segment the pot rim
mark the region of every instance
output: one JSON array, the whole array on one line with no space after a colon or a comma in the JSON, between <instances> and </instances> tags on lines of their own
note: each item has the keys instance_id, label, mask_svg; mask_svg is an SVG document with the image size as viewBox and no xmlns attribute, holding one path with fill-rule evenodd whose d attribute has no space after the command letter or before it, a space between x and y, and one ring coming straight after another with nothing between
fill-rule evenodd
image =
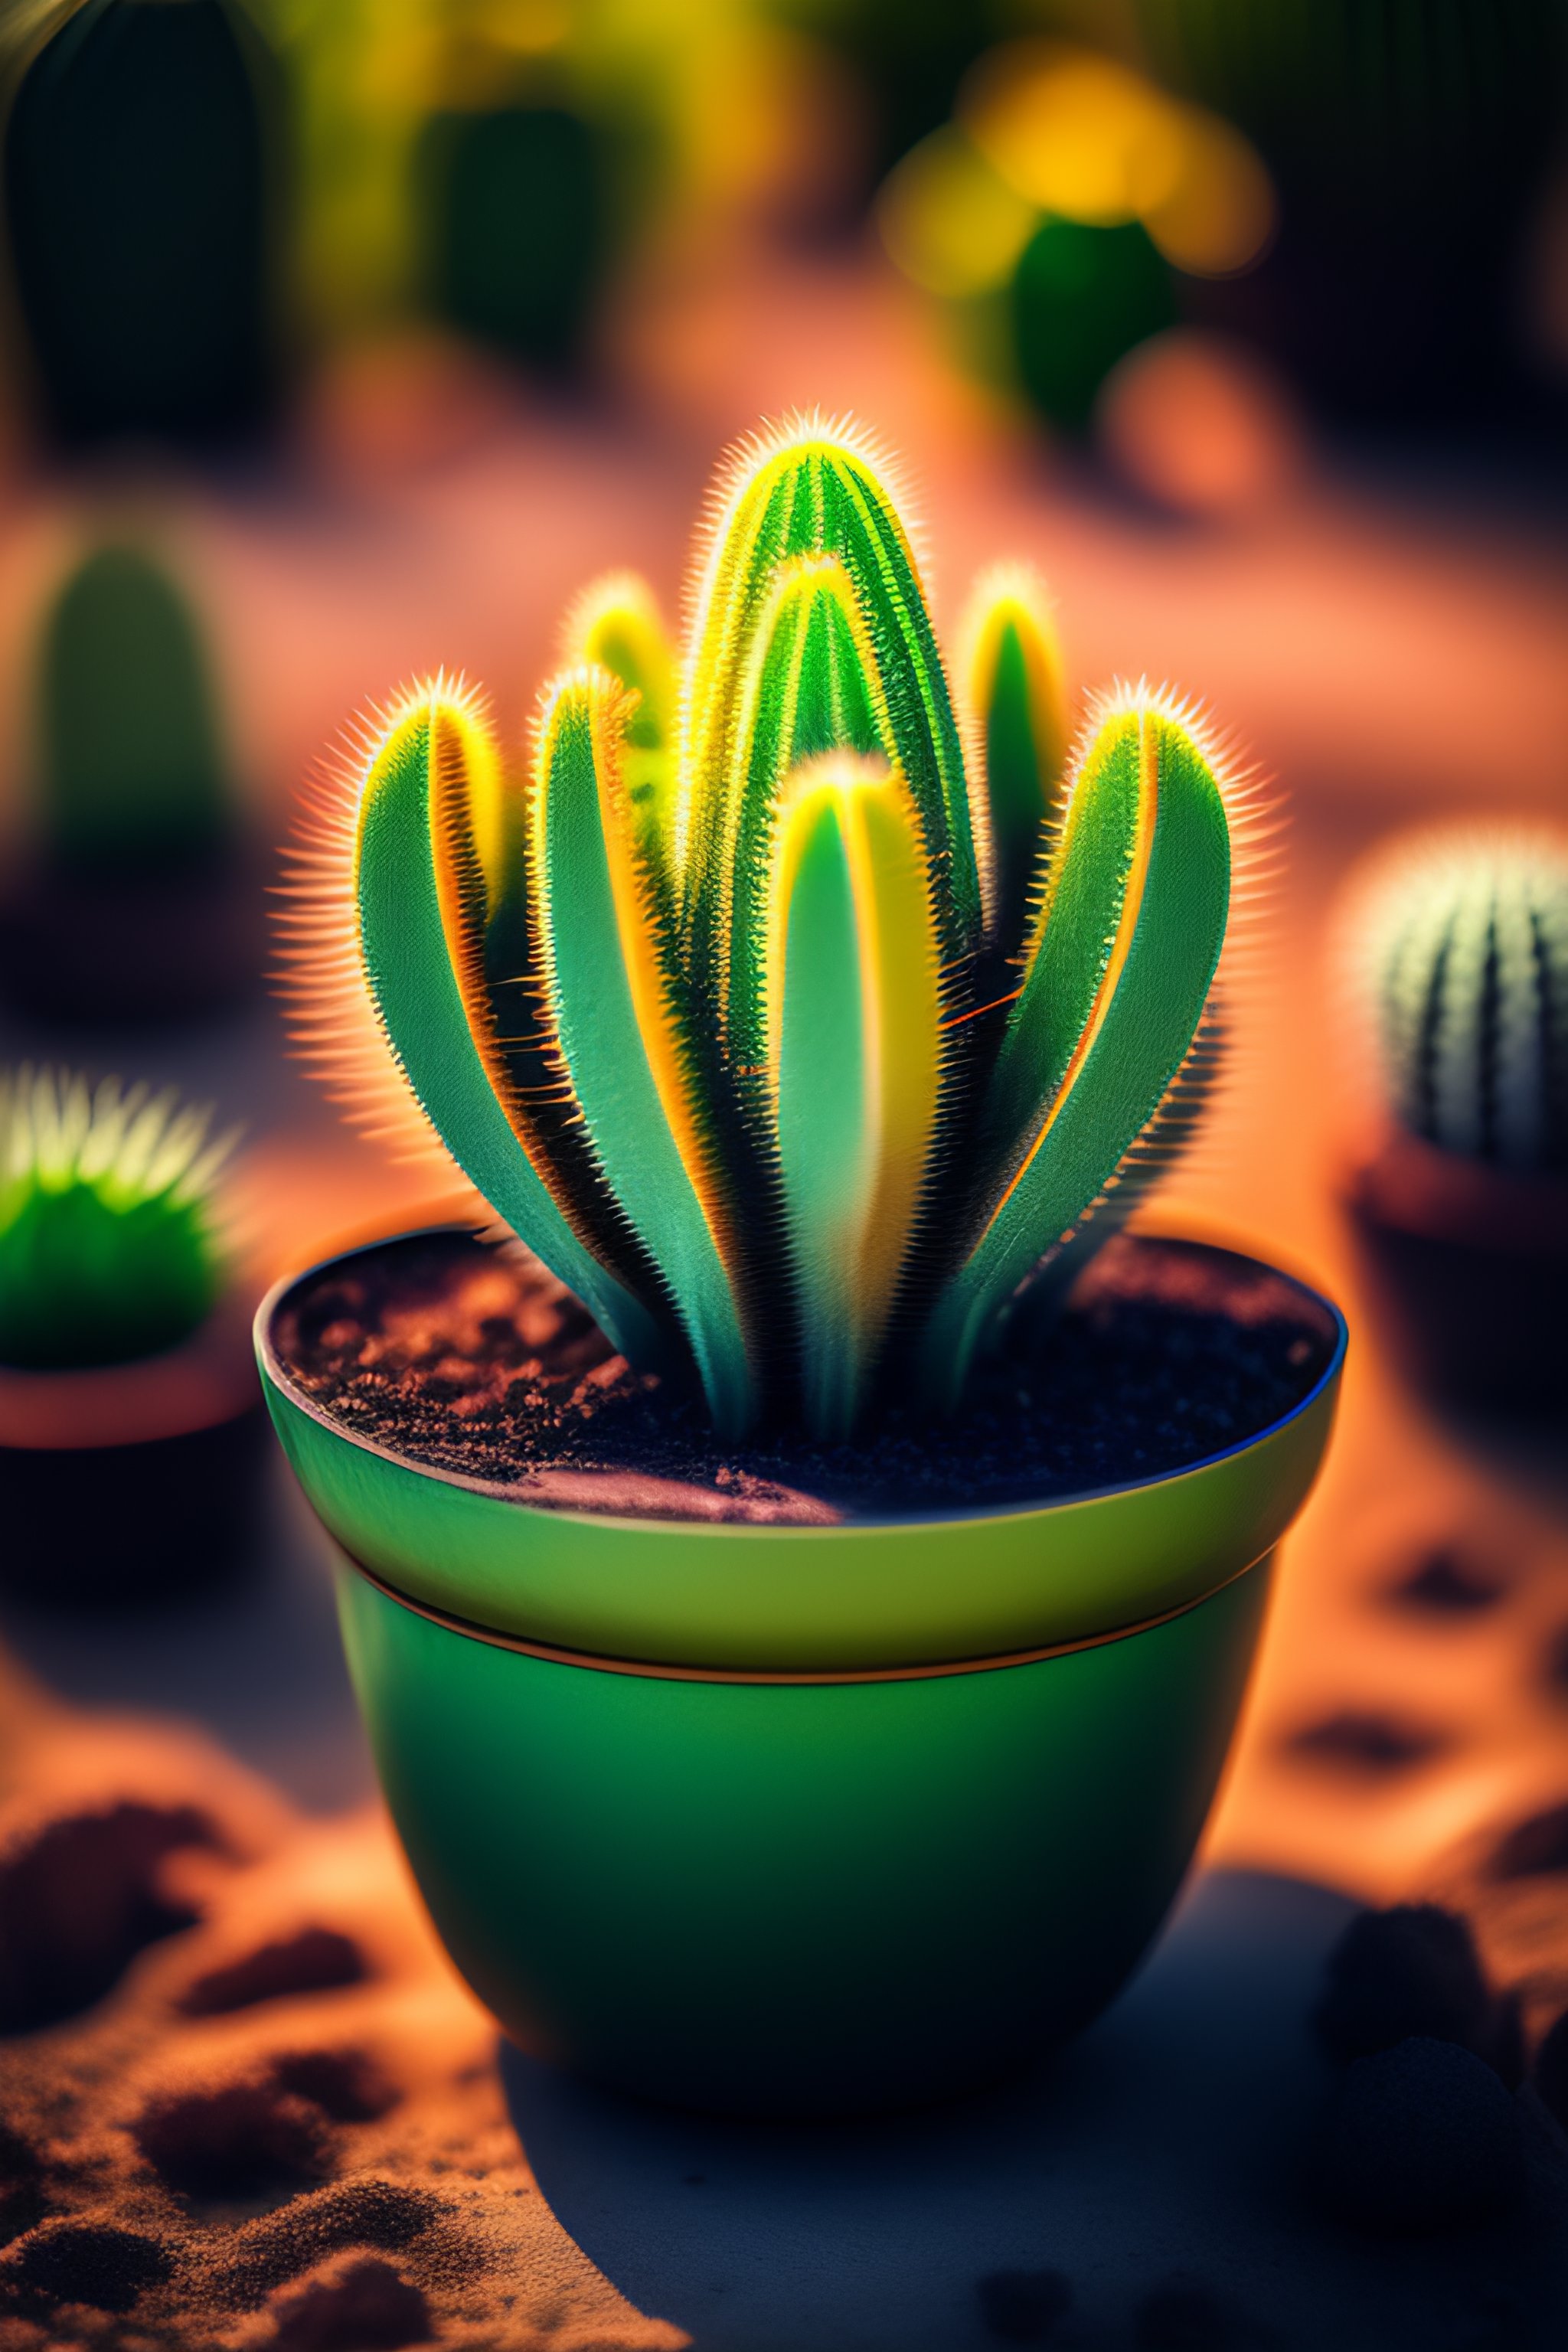
<instances>
[{"instance_id":1,"label":"pot rim","mask_svg":"<svg viewBox=\"0 0 1568 2352\"><path fill-rule=\"evenodd\" d=\"M690 1537L790 1540L851 1537L898 1528L988 1526L1162 1486L1246 1454L1301 1418L1340 1379L1349 1341L1348 1323L1336 1303L1295 1273L1227 1244L1186 1235L1149 1233L1138 1237L1215 1249L1273 1273L1330 1318L1334 1342L1319 1377L1288 1411L1226 1448L1145 1476L982 1509L960 1507L940 1511L858 1514L855 1517L814 1523L776 1523L590 1511L531 1500L507 1484L479 1479L417 1460L348 1427L306 1396L273 1345L271 1324L285 1297L295 1286L331 1266L397 1242L452 1232L474 1234L474 1226L455 1219L382 1235L277 1278L258 1303L252 1329L262 1375L291 1405L340 1443L434 1482L551 1520L636 1530L654 1528Z\"/></svg>"},{"instance_id":2,"label":"pot rim","mask_svg":"<svg viewBox=\"0 0 1568 2352\"><path fill-rule=\"evenodd\" d=\"M334 1546L345 1568L389 1601L451 1634L550 1664L637 1678L711 1685L795 1688L816 1688L947 1679L1032 1665L1103 1647L1160 1629L1194 1612L1255 1572L1267 1572L1273 1547L1212 1586L1157 1613L1058 1642L1005 1653L883 1666L807 1670L773 1670L685 1664L675 1661L624 1658L547 1643L492 1626L416 1598L372 1570L334 1538Z\"/></svg>"}]
</instances>

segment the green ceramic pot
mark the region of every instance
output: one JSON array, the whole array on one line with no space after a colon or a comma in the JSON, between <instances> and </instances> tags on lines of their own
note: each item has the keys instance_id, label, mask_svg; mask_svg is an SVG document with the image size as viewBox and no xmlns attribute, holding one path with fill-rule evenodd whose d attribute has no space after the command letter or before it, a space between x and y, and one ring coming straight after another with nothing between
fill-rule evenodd
<instances>
[{"instance_id":1,"label":"green ceramic pot","mask_svg":"<svg viewBox=\"0 0 1568 2352\"><path fill-rule=\"evenodd\" d=\"M1085 2024L1115 1993L1152 1938L1187 1868L1223 1764L1263 1615L1271 1552L1310 1487L1330 1429L1345 1337L1336 1310L1302 1291L1333 1339L1328 1368L1291 1415L1231 1452L1149 1483L984 1516L805 1528L642 1521L530 1507L502 1490L405 1462L328 1421L290 1381L269 1337L287 1284L263 1303L257 1328L264 1383L278 1432L313 1506L344 1553L340 1589L344 1641L389 1804L426 1903L456 1963L508 2033L527 2048L637 2093L710 2110L782 2116L865 2111L939 2096L994 2077Z\"/></svg>"}]
</instances>

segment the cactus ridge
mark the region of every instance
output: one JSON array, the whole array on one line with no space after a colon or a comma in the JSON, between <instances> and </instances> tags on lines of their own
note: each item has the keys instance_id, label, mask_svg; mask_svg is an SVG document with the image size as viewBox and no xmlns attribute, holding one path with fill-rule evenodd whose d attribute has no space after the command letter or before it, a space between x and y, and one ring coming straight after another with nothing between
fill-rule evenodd
<instances>
[{"instance_id":1,"label":"cactus ridge","mask_svg":"<svg viewBox=\"0 0 1568 2352\"><path fill-rule=\"evenodd\" d=\"M1388 1106L1401 1125L1441 1149L1526 1173L1568 1173L1568 837L1544 830L1450 827L1398 845L1352 910L1351 930Z\"/></svg>"},{"instance_id":2,"label":"cactus ridge","mask_svg":"<svg viewBox=\"0 0 1568 2352\"><path fill-rule=\"evenodd\" d=\"M479 698L440 676L376 717L305 821L286 922L305 1051L373 1120L410 1101L508 1227L579 1295L634 1360L694 1375L722 1433L794 1418L835 1442L895 1395L950 1403L1026 1287L1048 1298L1184 1146L1208 1100L1223 1040L1212 998L1230 909L1237 788L1201 720L1165 694L1120 687L1093 705L1075 751L1049 602L1033 574L991 575L972 609L962 718L948 686L915 551L875 449L858 434L807 417L745 447L719 485L678 658L646 586L626 574L595 583L574 607L521 776L510 770Z\"/></svg>"}]
</instances>

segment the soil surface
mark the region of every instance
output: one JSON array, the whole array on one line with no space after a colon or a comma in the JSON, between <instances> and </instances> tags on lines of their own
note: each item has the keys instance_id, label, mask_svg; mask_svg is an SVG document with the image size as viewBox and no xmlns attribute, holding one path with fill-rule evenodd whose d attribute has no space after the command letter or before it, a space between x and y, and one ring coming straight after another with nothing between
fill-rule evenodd
<instances>
[{"instance_id":1,"label":"soil surface","mask_svg":"<svg viewBox=\"0 0 1568 2352\"><path fill-rule=\"evenodd\" d=\"M1335 1344L1331 1319L1296 1286L1251 1261L1199 1244L1121 1236L1101 1251L1049 1329L1017 1332L1006 1352L982 1367L961 1412L941 1420L894 1408L861 1442L826 1446L788 1430L735 1447L718 1441L700 1401L618 1357L576 1300L520 1255L451 1231L391 1242L303 1278L287 1296L274 1321L274 1346L303 1394L342 1428L415 1462L520 1492L529 1502L641 1516L805 1524L1015 1506L1171 1474L1246 1441L1295 1408L1323 1373Z\"/></svg>"}]
</instances>

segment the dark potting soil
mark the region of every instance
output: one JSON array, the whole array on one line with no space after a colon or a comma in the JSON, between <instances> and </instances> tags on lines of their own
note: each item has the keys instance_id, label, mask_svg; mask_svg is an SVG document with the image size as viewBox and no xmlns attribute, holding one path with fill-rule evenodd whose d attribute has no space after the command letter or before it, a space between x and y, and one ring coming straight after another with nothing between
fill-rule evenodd
<instances>
[{"instance_id":1,"label":"dark potting soil","mask_svg":"<svg viewBox=\"0 0 1568 2352\"><path fill-rule=\"evenodd\" d=\"M647 1517L812 1524L873 1515L917 1516L1019 1505L1172 1473L1246 1441L1296 1407L1326 1369L1336 1338L1331 1318L1291 1283L1248 1260L1199 1244L1121 1236L1103 1249L1051 1328L982 1367L961 1412L939 1419L896 1408L855 1444L821 1444L794 1431L732 1446L718 1441L700 1402L617 1357L580 1304L531 1263L458 1232L437 1232L389 1242L301 1278L282 1301L272 1331L279 1356L304 1395L342 1428L416 1463L513 1490L529 1503Z\"/></svg>"}]
</instances>

